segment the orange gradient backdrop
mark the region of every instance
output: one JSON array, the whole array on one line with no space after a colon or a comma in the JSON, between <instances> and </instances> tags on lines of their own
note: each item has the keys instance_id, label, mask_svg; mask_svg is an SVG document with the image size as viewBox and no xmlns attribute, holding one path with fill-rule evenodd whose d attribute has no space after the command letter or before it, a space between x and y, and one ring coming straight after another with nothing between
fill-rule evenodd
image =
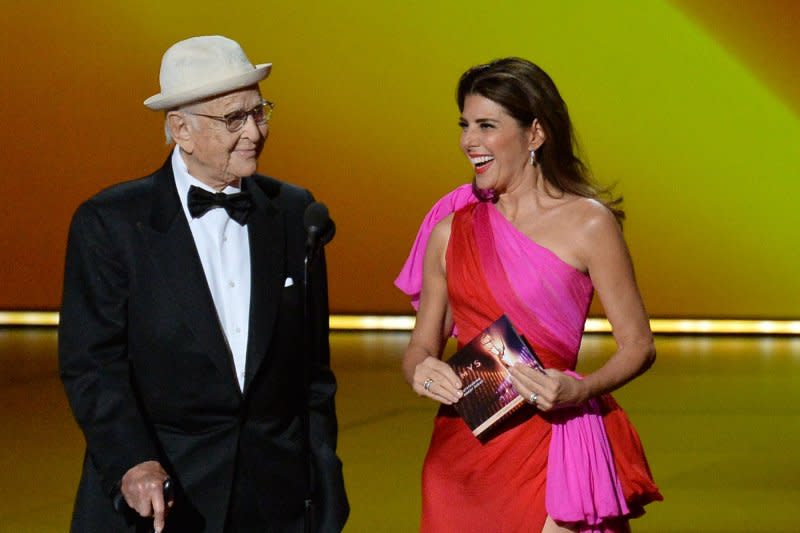
<instances>
[{"instance_id":1,"label":"orange gradient backdrop","mask_svg":"<svg viewBox=\"0 0 800 533\"><path fill-rule=\"evenodd\" d=\"M800 192L800 90L796 81L800 60L792 23L800 19L800 4L789 1L743 2L674 0L670 1L480 2L476 0L400 3L339 1L218 3L206 0L165 2L43 2L4 1L0 52L2 111L0 174L0 309L58 309L67 225L76 205L103 187L147 174L162 164L168 153L162 134L162 115L144 109L141 101L158 91L158 70L162 53L171 43L192 35L219 33L239 40L253 62L274 62L273 75L261 86L266 97L278 102L260 171L306 187L327 204L338 225L338 235L328 248L332 310L339 312L407 313L410 306L392 285L426 210L438 197L469 178L469 167L457 148L458 115L453 96L457 76L470 65L506 55L522 55L540 64L552 75L567 101L590 164L601 182L616 184L629 216L625 228L648 309L653 316L800 318L800 278L796 275Z\"/></svg>"}]
</instances>

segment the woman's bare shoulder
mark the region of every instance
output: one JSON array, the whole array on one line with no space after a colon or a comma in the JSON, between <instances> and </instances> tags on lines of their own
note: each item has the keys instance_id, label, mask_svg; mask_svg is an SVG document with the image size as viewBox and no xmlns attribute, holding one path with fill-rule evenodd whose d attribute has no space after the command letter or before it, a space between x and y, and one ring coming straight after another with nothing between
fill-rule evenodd
<instances>
[{"instance_id":1,"label":"woman's bare shoulder","mask_svg":"<svg viewBox=\"0 0 800 533\"><path fill-rule=\"evenodd\" d=\"M436 224L432 230L430 240L433 243L438 243L447 242L449 238L454 217L454 213L450 213Z\"/></svg>"},{"instance_id":2,"label":"woman's bare shoulder","mask_svg":"<svg viewBox=\"0 0 800 533\"><path fill-rule=\"evenodd\" d=\"M438 256L442 256L448 244L454 215L455 214L451 213L437 223L433 228L430 235L427 247L428 253L432 253Z\"/></svg>"},{"instance_id":3,"label":"woman's bare shoulder","mask_svg":"<svg viewBox=\"0 0 800 533\"><path fill-rule=\"evenodd\" d=\"M579 233L597 237L597 233L611 232L615 234L620 232L620 226L614 214L607 206L597 199L581 197L577 197L565 205L566 213L572 225Z\"/></svg>"},{"instance_id":4,"label":"woman's bare shoulder","mask_svg":"<svg viewBox=\"0 0 800 533\"><path fill-rule=\"evenodd\" d=\"M621 228L613 212L600 201L590 198L579 197L564 205L565 210L562 219L566 231L572 244L572 250L581 265L588 269L595 262L591 259L612 250L620 250L625 247Z\"/></svg>"}]
</instances>

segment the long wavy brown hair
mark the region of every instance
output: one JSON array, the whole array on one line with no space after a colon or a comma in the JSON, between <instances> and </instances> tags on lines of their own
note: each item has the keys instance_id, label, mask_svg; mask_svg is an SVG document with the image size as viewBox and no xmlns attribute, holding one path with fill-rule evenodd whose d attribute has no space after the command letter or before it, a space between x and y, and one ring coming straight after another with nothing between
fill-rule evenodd
<instances>
[{"instance_id":1,"label":"long wavy brown hair","mask_svg":"<svg viewBox=\"0 0 800 533\"><path fill-rule=\"evenodd\" d=\"M508 57L470 68L460 78L457 89L457 101L459 109L462 113L466 96L476 94L491 100L500 105L524 128L529 128L537 119L545 133L546 140L536 151L536 159L546 180L559 191L598 200L613 212L619 223L626 217L621 207L622 198L611 194L611 187L603 188L595 183L588 168L577 155L578 145L565 103L549 75L532 62L516 57Z\"/></svg>"}]
</instances>

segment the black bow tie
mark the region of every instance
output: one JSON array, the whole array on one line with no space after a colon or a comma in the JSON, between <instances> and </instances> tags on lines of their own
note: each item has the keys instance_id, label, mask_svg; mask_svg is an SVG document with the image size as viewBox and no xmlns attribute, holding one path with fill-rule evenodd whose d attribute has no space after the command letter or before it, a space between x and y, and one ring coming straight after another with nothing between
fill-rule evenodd
<instances>
[{"instance_id":1,"label":"black bow tie","mask_svg":"<svg viewBox=\"0 0 800 533\"><path fill-rule=\"evenodd\" d=\"M251 194L247 191L233 194L217 193L212 193L195 186L190 186L188 197L188 208L190 213L193 218L197 218L202 216L208 211L216 207L220 207L225 209L231 218L241 225L245 224L250 213L254 207Z\"/></svg>"}]
</instances>

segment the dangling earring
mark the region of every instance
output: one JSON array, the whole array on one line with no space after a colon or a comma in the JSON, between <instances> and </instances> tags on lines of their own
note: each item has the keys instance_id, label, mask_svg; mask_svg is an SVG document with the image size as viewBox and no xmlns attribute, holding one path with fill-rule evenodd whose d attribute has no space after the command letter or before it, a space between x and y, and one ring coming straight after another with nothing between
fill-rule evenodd
<instances>
[{"instance_id":1,"label":"dangling earring","mask_svg":"<svg viewBox=\"0 0 800 533\"><path fill-rule=\"evenodd\" d=\"M531 149L530 152L530 164L531 166L535 166L536 162L536 154L535 149Z\"/></svg>"}]
</instances>

